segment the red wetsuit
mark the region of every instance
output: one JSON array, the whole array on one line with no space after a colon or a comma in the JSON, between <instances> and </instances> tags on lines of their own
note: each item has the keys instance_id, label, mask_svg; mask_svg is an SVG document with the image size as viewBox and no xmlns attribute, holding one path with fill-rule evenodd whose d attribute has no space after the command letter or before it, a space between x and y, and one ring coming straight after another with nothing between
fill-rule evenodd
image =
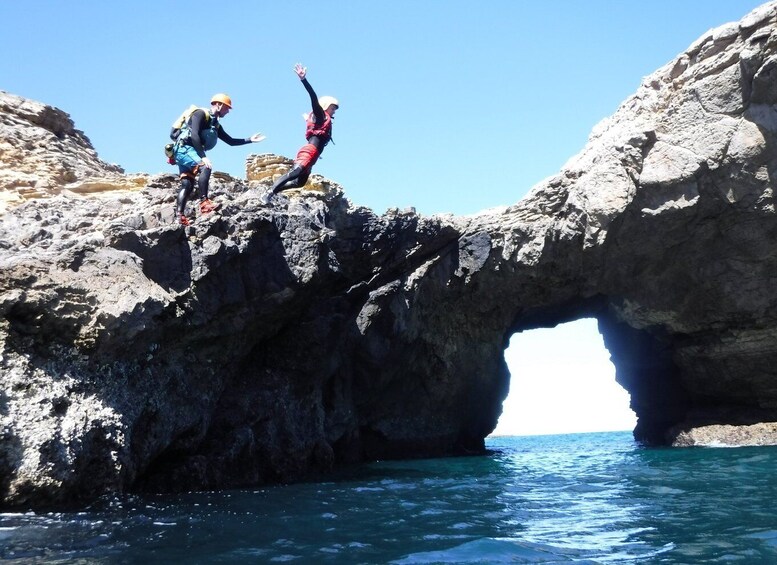
<instances>
[{"instance_id":1,"label":"red wetsuit","mask_svg":"<svg viewBox=\"0 0 777 565\"><path fill-rule=\"evenodd\" d=\"M306 79L301 79L302 83L311 98L312 112L307 120L306 131L307 143L300 148L295 159L295 165L290 172L279 179L273 186L272 193L276 193L286 189L303 186L307 181L313 166L319 158L324 148L332 138L332 129L333 119L324 110L318 101L317 95Z\"/></svg>"}]
</instances>

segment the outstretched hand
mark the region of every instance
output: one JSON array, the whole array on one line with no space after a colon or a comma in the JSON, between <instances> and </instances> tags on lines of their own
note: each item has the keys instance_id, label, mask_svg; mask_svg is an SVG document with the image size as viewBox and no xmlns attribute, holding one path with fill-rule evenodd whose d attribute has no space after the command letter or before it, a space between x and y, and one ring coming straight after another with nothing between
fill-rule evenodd
<instances>
[{"instance_id":1,"label":"outstretched hand","mask_svg":"<svg viewBox=\"0 0 777 565\"><path fill-rule=\"evenodd\" d=\"M297 74L300 79L300 80L304 80L306 76L306 74L307 68L302 65L298 63L296 63L294 69L295 73Z\"/></svg>"},{"instance_id":2,"label":"outstretched hand","mask_svg":"<svg viewBox=\"0 0 777 565\"><path fill-rule=\"evenodd\" d=\"M251 142L256 143L263 141L267 137L260 133L256 133L250 137Z\"/></svg>"}]
</instances>

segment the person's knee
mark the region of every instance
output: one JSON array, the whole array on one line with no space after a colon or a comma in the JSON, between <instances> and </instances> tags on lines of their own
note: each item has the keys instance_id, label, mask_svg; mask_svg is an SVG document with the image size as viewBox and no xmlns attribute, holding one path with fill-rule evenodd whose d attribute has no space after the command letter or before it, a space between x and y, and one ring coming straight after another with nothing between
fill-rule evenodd
<instances>
[{"instance_id":1,"label":"person's knee","mask_svg":"<svg viewBox=\"0 0 777 565\"><path fill-rule=\"evenodd\" d=\"M278 179L274 184L272 190L273 194L283 190L296 187L295 181L300 172L300 168L296 164L290 171Z\"/></svg>"},{"instance_id":2,"label":"person's knee","mask_svg":"<svg viewBox=\"0 0 777 565\"><path fill-rule=\"evenodd\" d=\"M295 164L291 170L278 182L276 186L281 187L281 186L285 189L296 188L303 185L305 181L300 182L301 178L306 177L305 168L298 164Z\"/></svg>"},{"instance_id":3,"label":"person's knee","mask_svg":"<svg viewBox=\"0 0 777 565\"><path fill-rule=\"evenodd\" d=\"M291 189L296 188L300 186L297 178L293 178L280 181L273 186L272 192L275 194L282 191Z\"/></svg>"}]
</instances>

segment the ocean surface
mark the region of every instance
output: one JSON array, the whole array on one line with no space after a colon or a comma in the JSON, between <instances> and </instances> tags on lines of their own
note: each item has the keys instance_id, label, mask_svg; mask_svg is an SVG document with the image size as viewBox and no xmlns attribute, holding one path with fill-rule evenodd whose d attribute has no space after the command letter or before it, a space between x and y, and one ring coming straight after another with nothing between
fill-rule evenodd
<instances>
[{"instance_id":1,"label":"ocean surface","mask_svg":"<svg viewBox=\"0 0 777 565\"><path fill-rule=\"evenodd\" d=\"M656 449L637 446L628 432L488 438L489 456L373 463L326 482L233 491L108 499L76 513L0 513L0 561L11 563L365 563L427 564L432 563L777 563L777 447Z\"/></svg>"}]
</instances>

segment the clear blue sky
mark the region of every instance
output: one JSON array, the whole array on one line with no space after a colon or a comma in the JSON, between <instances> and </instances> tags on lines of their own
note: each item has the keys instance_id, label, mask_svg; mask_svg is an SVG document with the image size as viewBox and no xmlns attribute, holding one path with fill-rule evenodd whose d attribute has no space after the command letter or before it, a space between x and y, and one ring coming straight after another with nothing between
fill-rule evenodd
<instances>
[{"instance_id":1,"label":"clear blue sky","mask_svg":"<svg viewBox=\"0 0 777 565\"><path fill-rule=\"evenodd\" d=\"M60 107L72 115L77 127L86 133L103 159L123 166L129 172L173 172L161 153L171 121L190 103L206 104L213 93L224 91L233 97L234 109L223 125L232 136L247 136L259 130L269 137L261 145L233 148L220 143L211 154L215 168L243 178L245 157L251 151L280 153L292 157L304 139L301 113L308 109L308 98L291 68L298 61L308 66L310 82L320 95L332 94L342 101L334 132L336 145L328 147L316 171L343 184L351 201L382 213L388 206L416 206L419 212L465 214L518 201L534 184L551 175L584 146L591 128L636 90L642 78L672 59L708 29L740 18L761 2L750 0L545 0L534 2L515 0L452 0L348 1L336 2L231 0L226 2L143 0L135 2L29 0L3 3L4 30L0 36L0 89Z\"/></svg>"},{"instance_id":2,"label":"clear blue sky","mask_svg":"<svg viewBox=\"0 0 777 565\"><path fill-rule=\"evenodd\" d=\"M259 145L232 148L220 143L209 155L215 168L243 178L245 158L250 151L294 155L303 140L304 125L300 114L309 109L308 97L292 70L297 61L307 65L309 81L320 95L331 94L341 99L334 130L335 145L330 145L314 170L342 184L350 201L381 213L389 207L415 206L421 214L448 212L466 214L519 201L533 185L556 172L583 147L592 128L638 88L642 78L671 60L709 29L739 19L763 2L752 0L483 0L423 0L323 2L238 0L223 2L144 0L134 2L29 0L2 3L3 30L0 36L0 89L59 107L69 113L105 161L119 164L128 172L175 172L161 154L172 121L189 104L207 104L212 94L224 91L233 98L234 109L222 124L235 138L261 131L268 138Z\"/></svg>"}]
</instances>

